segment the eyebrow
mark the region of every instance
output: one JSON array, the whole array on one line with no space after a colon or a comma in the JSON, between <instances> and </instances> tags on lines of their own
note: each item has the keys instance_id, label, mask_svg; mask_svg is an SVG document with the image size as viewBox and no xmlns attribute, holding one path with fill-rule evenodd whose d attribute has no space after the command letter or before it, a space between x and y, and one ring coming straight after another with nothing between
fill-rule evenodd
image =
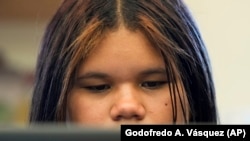
<instances>
[{"instance_id":1,"label":"eyebrow","mask_svg":"<svg viewBox=\"0 0 250 141\"><path fill-rule=\"evenodd\" d=\"M156 74L166 74L166 70L163 68L149 68L151 69L147 69L139 73L140 75L144 76Z\"/></svg>"},{"instance_id":2,"label":"eyebrow","mask_svg":"<svg viewBox=\"0 0 250 141\"><path fill-rule=\"evenodd\" d=\"M104 79L109 77L109 75L105 73L99 72L89 72L85 74L78 77L77 80L86 79L94 78L99 79Z\"/></svg>"},{"instance_id":3,"label":"eyebrow","mask_svg":"<svg viewBox=\"0 0 250 141\"><path fill-rule=\"evenodd\" d=\"M88 79L105 79L111 77L107 74L102 72L98 72L92 71L94 72L89 72L82 75L77 78L77 80ZM163 68L148 68L150 69L146 69L140 72L139 71L139 76L147 76L157 74L165 75L166 74L166 70Z\"/></svg>"}]
</instances>

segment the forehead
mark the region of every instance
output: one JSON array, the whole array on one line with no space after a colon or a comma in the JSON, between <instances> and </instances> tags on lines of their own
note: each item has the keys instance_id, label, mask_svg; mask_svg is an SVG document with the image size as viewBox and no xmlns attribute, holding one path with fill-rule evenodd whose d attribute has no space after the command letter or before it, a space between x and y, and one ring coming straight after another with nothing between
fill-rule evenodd
<instances>
[{"instance_id":1,"label":"forehead","mask_svg":"<svg viewBox=\"0 0 250 141\"><path fill-rule=\"evenodd\" d=\"M134 70L138 70L140 68L146 68L154 66L159 68L160 67L164 67L164 63L163 58L159 50L158 50L147 40L146 36L139 31L131 31L121 26L118 30L107 33L103 39L91 52L81 65L80 72L84 72L92 69L101 70L106 70L104 69L112 70L121 69L121 68L125 69L129 69L130 71Z\"/></svg>"}]
</instances>

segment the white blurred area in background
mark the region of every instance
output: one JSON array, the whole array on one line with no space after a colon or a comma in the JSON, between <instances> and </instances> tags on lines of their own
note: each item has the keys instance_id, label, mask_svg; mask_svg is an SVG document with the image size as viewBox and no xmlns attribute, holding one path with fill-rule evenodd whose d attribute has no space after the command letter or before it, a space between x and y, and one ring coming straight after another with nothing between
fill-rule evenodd
<instances>
[{"instance_id":1,"label":"white blurred area in background","mask_svg":"<svg viewBox=\"0 0 250 141\"><path fill-rule=\"evenodd\" d=\"M250 95L249 88L250 73L250 57L248 57L250 52L250 15L249 0L184 0L188 5L199 27L208 49L212 64L217 96L217 100L220 118L222 124L250 124ZM34 72L37 54L41 39L46 25L49 19L53 14L53 9L59 4L60 0L54 1L39 1L44 4L40 4L38 1L26 0L20 1L16 0L1 0L0 5L0 124L18 124L25 125L28 120L29 104L31 96ZM26 20L21 18L8 20L4 19L1 12L5 12L17 14L22 12L15 9L15 8L8 10L4 4L11 5L21 8L31 14L34 18ZM29 8L36 7L34 11L27 11L28 6ZM43 13L49 11L52 13L47 13L47 17L42 17ZM20 4L26 2L31 4Z\"/></svg>"},{"instance_id":2,"label":"white blurred area in background","mask_svg":"<svg viewBox=\"0 0 250 141\"><path fill-rule=\"evenodd\" d=\"M250 39L250 18L249 14L250 12L250 1L248 0L185 0L191 9L191 10L203 36L209 52L212 64L216 87L218 108L222 125L223 124L250 124L250 92L249 88L250 84L249 82L250 78Z\"/></svg>"}]
</instances>

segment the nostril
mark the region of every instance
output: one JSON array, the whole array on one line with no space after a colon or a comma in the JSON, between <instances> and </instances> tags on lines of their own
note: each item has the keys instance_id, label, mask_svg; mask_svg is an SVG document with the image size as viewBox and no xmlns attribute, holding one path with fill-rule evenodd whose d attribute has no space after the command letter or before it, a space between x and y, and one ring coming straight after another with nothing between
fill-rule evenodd
<instances>
[{"instance_id":1,"label":"nostril","mask_svg":"<svg viewBox=\"0 0 250 141\"><path fill-rule=\"evenodd\" d=\"M113 119L116 121L120 121L122 118L122 116L120 115L117 116Z\"/></svg>"},{"instance_id":2,"label":"nostril","mask_svg":"<svg viewBox=\"0 0 250 141\"><path fill-rule=\"evenodd\" d=\"M120 121L124 119L130 119L139 120L143 119L143 116L142 116L135 114L133 115L126 115L128 116L124 115L119 115L114 118L115 121Z\"/></svg>"}]
</instances>

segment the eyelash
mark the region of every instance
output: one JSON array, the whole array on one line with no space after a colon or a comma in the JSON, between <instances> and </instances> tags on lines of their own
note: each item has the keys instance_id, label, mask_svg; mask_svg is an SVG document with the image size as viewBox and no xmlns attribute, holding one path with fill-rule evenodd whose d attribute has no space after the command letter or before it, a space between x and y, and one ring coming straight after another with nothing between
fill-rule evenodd
<instances>
[{"instance_id":1,"label":"eyelash","mask_svg":"<svg viewBox=\"0 0 250 141\"><path fill-rule=\"evenodd\" d=\"M156 89L161 87L167 83L167 81L146 81L142 83L141 82L140 86L147 89L152 89L150 90ZM93 92L103 92L110 89L111 87L111 86L107 84L102 84L104 85L96 85L83 87L86 89Z\"/></svg>"},{"instance_id":2,"label":"eyelash","mask_svg":"<svg viewBox=\"0 0 250 141\"><path fill-rule=\"evenodd\" d=\"M148 89L156 89L161 87L166 84L167 84L167 81L145 81L147 82L143 82L140 86L145 88Z\"/></svg>"},{"instance_id":3,"label":"eyelash","mask_svg":"<svg viewBox=\"0 0 250 141\"><path fill-rule=\"evenodd\" d=\"M106 84L102 84L104 85L96 85L83 87L86 89L90 91L97 92L102 92L111 88L111 86Z\"/></svg>"}]
</instances>

